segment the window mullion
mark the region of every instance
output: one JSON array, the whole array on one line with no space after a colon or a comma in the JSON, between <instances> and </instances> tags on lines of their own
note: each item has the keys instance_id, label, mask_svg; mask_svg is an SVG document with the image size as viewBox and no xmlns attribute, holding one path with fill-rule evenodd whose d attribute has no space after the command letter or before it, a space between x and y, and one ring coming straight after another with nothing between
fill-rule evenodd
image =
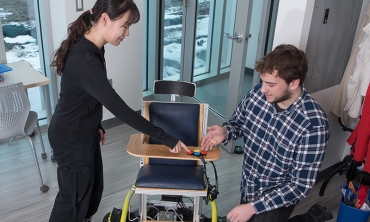
<instances>
[{"instance_id":1,"label":"window mullion","mask_svg":"<svg viewBox=\"0 0 370 222\"><path fill-rule=\"evenodd\" d=\"M2 28L1 18L0 20L0 63L4 63L3 64L7 63L5 48L4 40L3 36L3 32L1 26Z\"/></svg>"},{"instance_id":2,"label":"window mullion","mask_svg":"<svg viewBox=\"0 0 370 222\"><path fill-rule=\"evenodd\" d=\"M185 81L192 82L192 76L194 64L194 50L195 40L197 16L197 11L198 1L187 1L187 6L183 13L185 18L183 24L184 30L183 28L182 48L181 63L180 80Z\"/></svg>"}]
</instances>

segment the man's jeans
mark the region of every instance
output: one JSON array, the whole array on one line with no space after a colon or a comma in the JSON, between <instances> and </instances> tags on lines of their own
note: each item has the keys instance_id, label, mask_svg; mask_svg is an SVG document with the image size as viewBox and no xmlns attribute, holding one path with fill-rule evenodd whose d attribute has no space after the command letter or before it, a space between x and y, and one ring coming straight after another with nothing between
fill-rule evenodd
<instances>
[{"instance_id":1,"label":"man's jeans","mask_svg":"<svg viewBox=\"0 0 370 222\"><path fill-rule=\"evenodd\" d=\"M316 222L316 221L313 217L306 213L306 214L297 215L291 218L290 217L294 209L295 205L291 205L293 206L279 208L274 210L259 214L256 214L251 217L247 222ZM240 204L245 204L249 202L246 202L241 198Z\"/></svg>"},{"instance_id":2,"label":"man's jeans","mask_svg":"<svg viewBox=\"0 0 370 222\"><path fill-rule=\"evenodd\" d=\"M265 212L260 214L256 214L251 217L248 221L249 222L283 222L288 221L288 220L294 209L295 205L291 205L293 206L279 208L271 211ZM249 202L246 202L241 198L240 204L245 204Z\"/></svg>"}]
</instances>

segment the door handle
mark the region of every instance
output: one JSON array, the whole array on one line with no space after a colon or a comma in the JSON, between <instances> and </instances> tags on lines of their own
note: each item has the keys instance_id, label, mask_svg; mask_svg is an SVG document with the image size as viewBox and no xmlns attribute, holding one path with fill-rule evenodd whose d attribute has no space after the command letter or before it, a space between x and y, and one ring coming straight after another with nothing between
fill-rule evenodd
<instances>
[{"instance_id":1,"label":"door handle","mask_svg":"<svg viewBox=\"0 0 370 222\"><path fill-rule=\"evenodd\" d=\"M239 43L242 42L243 38L242 34L238 32L235 32L234 36L233 34L232 36L227 33L225 33L226 37L229 39L234 40ZM253 35L249 34L245 36L245 40L247 40Z\"/></svg>"},{"instance_id":2,"label":"door handle","mask_svg":"<svg viewBox=\"0 0 370 222\"><path fill-rule=\"evenodd\" d=\"M242 42L243 39L241 34L239 32L235 32L234 36L233 34L232 36L227 33L225 33L226 37L229 39L234 40L239 43Z\"/></svg>"}]
</instances>

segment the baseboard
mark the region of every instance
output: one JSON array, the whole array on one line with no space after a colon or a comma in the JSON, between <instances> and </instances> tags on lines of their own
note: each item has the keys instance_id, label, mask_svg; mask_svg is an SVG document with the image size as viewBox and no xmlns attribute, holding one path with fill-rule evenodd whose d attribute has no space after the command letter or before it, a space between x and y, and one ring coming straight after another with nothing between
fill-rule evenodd
<instances>
[{"instance_id":1,"label":"baseboard","mask_svg":"<svg viewBox=\"0 0 370 222\"><path fill-rule=\"evenodd\" d=\"M102 126L105 130L109 129L125 124L125 123L116 117L106 120L102 121ZM141 111L139 110L135 112L137 112L137 113L141 115Z\"/></svg>"},{"instance_id":2,"label":"baseboard","mask_svg":"<svg viewBox=\"0 0 370 222\"><path fill-rule=\"evenodd\" d=\"M102 127L106 130L119 126L125 124L125 123L116 117L106 120L102 121L101 126L102 124Z\"/></svg>"}]
</instances>

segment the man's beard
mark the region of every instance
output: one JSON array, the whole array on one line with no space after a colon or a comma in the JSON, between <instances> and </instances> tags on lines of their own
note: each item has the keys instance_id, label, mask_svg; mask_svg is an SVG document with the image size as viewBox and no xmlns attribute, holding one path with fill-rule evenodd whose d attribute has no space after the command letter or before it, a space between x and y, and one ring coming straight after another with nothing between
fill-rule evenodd
<instances>
[{"instance_id":1,"label":"man's beard","mask_svg":"<svg viewBox=\"0 0 370 222\"><path fill-rule=\"evenodd\" d=\"M275 99L275 100L270 103L278 103L282 102L291 98L291 93L288 88L287 90L285 90L283 94L280 96L276 98Z\"/></svg>"}]
</instances>

